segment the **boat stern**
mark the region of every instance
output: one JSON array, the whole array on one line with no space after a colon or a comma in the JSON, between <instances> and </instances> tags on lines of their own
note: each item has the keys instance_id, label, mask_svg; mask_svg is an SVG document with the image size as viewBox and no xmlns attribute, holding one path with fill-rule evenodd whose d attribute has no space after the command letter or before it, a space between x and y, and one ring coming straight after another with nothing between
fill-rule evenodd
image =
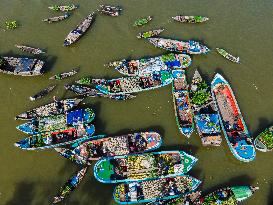
<instances>
[{"instance_id":1,"label":"boat stern","mask_svg":"<svg viewBox=\"0 0 273 205\"><path fill-rule=\"evenodd\" d=\"M23 139L15 143L14 142L14 146L15 146L22 149L30 149L31 148L29 140L29 138L24 138L26 139Z\"/></svg>"},{"instance_id":2,"label":"boat stern","mask_svg":"<svg viewBox=\"0 0 273 205\"><path fill-rule=\"evenodd\" d=\"M111 182L111 177L113 173L114 175L114 167L111 163L109 158L105 158L107 159L102 159L96 162L95 166L94 167L94 175L97 180L103 183L116 183L112 181Z\"/></svg>"},{"instance_id":3,"label":"boat stern","mask_svg":"<svg viewBox=\"0 0 273 205\"><path fill-rule=\"evenodd\" d=\"M162 138L160 134L156 132L148 132L144 133L144 135L142 135L145 139L147 143L147 151L150 150L148 151L156 149L160 147L162 143Z\"/></svg>"},{"instance_id":4,"label":"boat stern","mask_svg":"<svg viewBox=\"0 0 273 205\"><path fill-rule=\"evenodd\" d=\"M184 166L183 171L184 174L190 171L194 165L195 165L198 160L197 158L191 155L186 153L187 152L181 151L180 152L180 153L183 157L183 162Z\"/></svg>"},{"instance_id":5,"label":"boat stern","mask_svg":"<svg viewBox=\"0 0 273 205\"><path fill-rule=\"evenodd\" d=\"M253 144L249 144L244 140L242 140L238 142L233 147L235 156L241 161L245 162L249 162L254 160L256 156L256 152L254 147Z\"/></svg>"},{"instance_id":6,"label":"boat stern","mask_svg":"<svg viewBox=\"0 0 273 205\"><path fill-rule=\"evenodd\" d=\"M250 197L258 190L259 190L259 187L247 186L233 186L235 187L231 187L231 189L234 194L237 201L240 202L245 200Z\"/></svg>"},{"instance_id":7,"label":"boat stern","mask_svg":"<svg viewBox=\"0 0 273 205\"><path fill-rule=\"evenodd\" d=\"M36 133L35 128L33 124L31 123L26 123L22 124L16 127L18 130L27 134L32 135L37 134L37 131Z\"/></svg>"}]
</instances>

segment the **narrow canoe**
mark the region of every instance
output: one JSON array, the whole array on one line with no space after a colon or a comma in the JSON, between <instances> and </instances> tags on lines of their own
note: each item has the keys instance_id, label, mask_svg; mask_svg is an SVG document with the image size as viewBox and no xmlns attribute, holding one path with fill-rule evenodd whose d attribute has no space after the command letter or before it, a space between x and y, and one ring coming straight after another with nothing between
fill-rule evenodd
<instances>
[{"instance_id":1,"label":"narrow canoe","mask_svg":"<svg viewBox=\"0 0 273 205\"><path fill-rule=\"evenodd\" d=\"M134 182L117 185L114 191L113 197L116 202L120 204L125 204L142 203L154 201L159 200L165 200L174 198L188 194L193 191L197 189L201 182L197 179L186 175L183 175L170 178L166 178L151 180L146 180L139 182Z\"/></svg>"},{"instance_id":2,"label":"narrow canoe","mask_svg":"<svg viewBox=\"0 0 273 205\"><path fill-rule=\"evenodd\" d=\"M69 4L71 5L55 5L48 7L50 9L56 11L63 11L63 12L75 10L75 9L79 8L79 6L74 4Z\"/></svg>"},{"instance_id":3,"label":"narrow canoe","mask_svg":"<svg viewBox=\"0 0 273 205\"><path fill-rule=\"evenodd\" d=\"M271 126L264 131L258 135L254 141L255 148L260 151L265 152L272 151L273 149L273 126Z\"/></svg>"},{"instance_id":4,"label":"narrow canoe","mask_svg":"<svg viewBox=\"0 0 273 205\"><path fill-rule=\"evenodd\" d=\"M83 141L91 139L95 131L95 129L94 125L89 125L85 126L80 126L76 128L71 128L64 130L57 131L51 132L40 133L40 134L30 136L15 143L15 146L25 150L33 150L51 148L59 147L65 145L66 145L80 141Z\"/></svg>"},{"instance_id":5,"label":"narrow canoe","mask_svg":"<svg viewBox=\"0 0 273 205\"><path fill-rule=\"evenodd\" d=\"M165 71L169 71L175 69L177 69L186 68L190 66L192 61L190 56L185 54L179 54L169 53L171 54L161 55L156 57L150 58L143 58L135 60L125 60L112 62L107 65L111 66L115 66L115 70L116 70L122 74L129 76L148 76L154 73L155 72Z\"/></svg>"},{"instance_id":6,"label":"narrow canoe","mask_svg":"<svg viewBox=\"0 0 273 205\"><path fill-rule=\"evenodd\" d=\"M214 205L218 204L237 205L238 203L243 201L252 196L255 191L259 189L258 187L246 186L233 186L231 187L227 187L219 189L203 197L201 197L193 204L198 205Z\"/></svg>"},{"instance_id":7,"label":"narrow canoe","mask_svg":"<svg viewBox=\"0 0 273 205\"><path fill-rule=\"evenodd\" d=\"M191 40L187 41L182 41L170 39L158 38L148 38L148 41L154 45L156 47L160 48L174 52L178 52L188 54L205 54L209 52L210 51L209 48L196 41Z\"/></svg>"},{"instance_id":8,"label":"narrow canoe","mask_svg":"<svg viewBox=\"0 0 273 205\"><path fill-rule=\"evenodd\" d=\"M221 117L220 120L221 125L226 139L231 151L236 158L241 161L245 162L249 162L255 159L256 154L254 146L248 130L232 90L229 84L220 74L216 74L211 84L212 95L217 104L219 113Z\"/></svg>"},{"instance_id":9,"label":"narrow canoe","mask_svg":"<svg viewBox=\"0 0 273 205\"><path fill-rule=\"evenodd\" d=\"M16 116L15 119L18 120L18 119L25 120L30 120L34 118L46 117L47 116L60 114L65 112L77 106L83 99L84 98L72 98L70 99L63 100L59 101L56 101L52 103L41 106L25 112Z\"/></svg>"},{"instance_id":10,"label":"narrow canoe","mask_svg":"<svg viewBox=\"0 0 273 205\"><path fill-rule=\"evenodd\" d=\"M78 26L69 33L65 39L64 44L64 46L68 46L76 42L88 29L91 25L94 19L95 12L94 14L94 12L90 14L79 24Z\"/></svg>"},{"instance_id":11,"label":"narrow canoe","mask_svg":"<svg viewBox=\"0 0 273 205\"><path fill-rule=\"evenodd\" d=\"M198 70L196 70L193 77L191 85L190 94L191 103L194 115L195 124L203 146L220 146L222 141L221 134L220 116L219 116L216 104L211 95L210 88L207 84L202 78Z\"/></svg>"},{"instance_id":12,"label":"narrow canoe","mask_svg":"<svg viewBox=\"0 0 273 205\"><path fill-rule=\"evenodd\" d=\"M157 36L165 30L163 29L154 29L156 30L152 30L144 32L138 34L137 37L137 38L141 39L139 38L149 38Z\"/></svg>"},{"instance_id":13,"label":"narrow canoe","mask_svg":"<svg viewBox=\"0 0 273 205\"><path fill-rule=\"evenodd\" d=\"M137 154L118 156L105 158L100 160L95 164L94 169L94 175L97 180L103 183L115 183L135 181L140 181L150 179L170 177L179 175L187 173L195 164L198 159L182 151L162 151L160 152L147 153L141 154Z\"/></svg>"},{"instance_id":14,"label":"narrow canoe","mask_svg":"<svg viewBox=\"0 0 273 205\"><path fill-rule=\"evenodd\" d=\"M41 20L44 22L52 23L53 22L58 22L63 20L69 17L71 15L68 13L63 14L65 15L57 16L48 18Z\"/></svg>"},{"instance_id":15,"label":"narrow canoe","mask_svg":"<svg viewBox=\"0 0 273 205\"><path fill-rule=\"evenodd\" d=\"M78 73L79 71L79 69L77 68L73 69L71 71L57 74L49 78L51 80L61 80L72 76Z\"/></svg>"},{"instance_id":16,"label":"narrow canoe","mask_svg":"<svg viewBox=\"0 0 273 205\"><path fill-rule=\"evenodd\" d=\"M240 63L240 58L239 57L235 57L227 52L227 51L221 48L216 48L217 52L224 57L229 60L235 63Z\"/></svg>"},{"instance_id":17,"label":"narrow canoe","mask_svg":"<svg viewBox=\"0 0 273 205\"><path fill-rule=\"evenodd\" d=\"M114 16L119 16L120 11L121 11L123 10L119 7L117 7L106 5L100 5L100 9L98 9L99 12L106 15L116 17Z\"/></svg>"},{"instance_id":18,"label":"narrow canoe","mask_svg":"<svg viewBox=\"0 0 273 205\"><path fill-rule=\"evenodd\" d=\"M77 188L85 175L87 170L87 167L83 168L70 178L61 188L58 194L54 197L53 204L55 204L64 200L71 192Z\"/></svg>"},{"instance_id":19,"label":"narrow canoe","mask_svg":"<svg viewBox=\"0 0 273 205\"><path fill-rule=\"evenodd\" d=\"M151 90L162 87L168 85L172 82L172 75L167 71L159 71L161 72L156 72L149 76L140 77L138 76L123 77L121 78L109 80L103 79L93 79L91 80L92 84L94 84L96 88L97 89L103 93L108 95L109 93L110 95L117 94L129 94L144 91ZM81 84L81 81L76 82L80 84Z\"/></svg>"},{"instance_id":20,"label":"narrow canoe","mask_svg":"<svg viewBox=\"0 0 273 205\"><path fill-rule=\"evenodd\" d=\"M36 99L40 99L42 98L52 91L53 91L56 86L57 85L52 85L54 86L50 86L46 88L32 96L30 96L30 100L33 101L38 100Z\"/></svg>"},{"instance_id":21,"label":"narrow canoe","mask_svg":"<svg viewBox=\"0 0 273 205\"><path fill-rule=\"evenodd\" d=\"M188 194L184 195L181 197L171 199L167 200L159 200L155 202L148 203L147 205L194 205L194 202L201 196L201 192L199 191L195 191L197 192L192 192Z\"/></svg>"},{"instance_id":22,"label":"narrow canoe","mask_svg":"<svg viewBox=\"0 0 273 205\"><path fill-rule=\"evenodd\" d=\"M27 134L33 135L39 133L57 130L63 129L67 129L70 127L76 127L83 124L84 125L91 123L94 119L95 115L94 111L90 108L84 108L86 109L81 109L70 111L65 112L67 113L56 115L52 115L47 117L43 117L39 119L34 119L31 121L17 126L17 129Z\"/></svg>"},{"instance_id":23,"label":"narrow canoe","mask_svg":"<svg viewBox=\"0 0 273 205\"><path fill-rule=\"evenodd\" d=\"M142 26L146 24L152 20L152 17L150 16L147 17L139 19L134 22L133 26Z\"/></svg>"},{"instance_id":24,"label":"narrow canoe","mask_svg":"<svg viewBox=\"0 0 273 205\"><path fill-rule=\"evenodd\" d=\"M176 117L176 121L179 129L182 134L189 138L191 135L194 129L194 125L193 120L194 122L193 116L189 95L188 87L186 79L185 70L173 70L172 73L173 78L172 89L173 98L175 115Z\"/></svg>"},{"instance_id":25,"label":"narrow canoe","mask_svg":"<svg viewBox=\"0 0 273 205\"><path fill-rule=\"evenodd\" d=\"M65 85L65 89L69 90L73 92L78 95L82 96L93 97L103 97L115 100L126 100L131 99L136 97L135 95L127 94L120 95L122 94L114 95L107 95L103 93L96 89L92 88L88 86L82 85Z\"/></svg>"},{"instance_id":26,"label":"narrow canoe","mask_svg":"<svg viewBox=\"0 0 273 205\"><path fill-rule=\"evenodd\" d=\"M8 74L24 76L33 76L42 75L44 71L43 69L44 63L43 61L36 59L23 58L7 57L0 57L0 72Z\"/></svg>"},{"instance_id":27,"label":"narrow canoe","mask_svg":"<svg viewBox=\"0 0 273 205\"><path fill-rule=\"evenodd\" d=\"M34 55L45 53L44 51L39 48L35 48L23 45L19 45L15 44L15 48L16 47L22 51L33 54L36 54Z\"/></svg>"},{"instance_id":28,"label":"narrow canoe","mask_svg":"<svg viewBox=\"0 0 273 205\"><path fill-rule=\"evenodd\" d=\"M142 132L140 133L126 134L126 135L110 137L103 136L102 138L89 141L87 141L74 148L73 150L64 148L56 148L55 150L63 156L68 159L78 164L85 165L91 165L92 161L97 160L103 157L109 157L125 155L145 152L157 149L161 146L162 142L161 136L155 132Z\"/></svg>"},{"instance_id":29,"label":"narrow canoe","mask_svg":"<svg viewBox=\"0 0 273 205\"><path fill-rule=\"evenodd\" d=\"M188 23L201 23L209 20L209 18L208 17L200 16L186 16L181 15L177 16L171 18L179 22Z\"/></svg>"}]
</instances>

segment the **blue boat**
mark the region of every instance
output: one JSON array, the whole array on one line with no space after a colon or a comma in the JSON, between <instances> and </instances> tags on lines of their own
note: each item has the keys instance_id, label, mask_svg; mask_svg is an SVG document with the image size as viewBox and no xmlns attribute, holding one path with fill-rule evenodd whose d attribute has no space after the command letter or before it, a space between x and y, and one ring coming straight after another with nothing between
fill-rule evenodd
<instances>
[{"instance_id":1,"label":"blue boat","mask_svg":"<svg viewBox=\"0 0 273 205\"><path fill-rule=\"evenodd\" d=\"M195 124L203 146L220 146L222 141L221 134L220 118L216 104L211 95L209 87L206 83L202 78L198 70L196 70L193 77L191 85L190 94L191 103L194 116Z\"/></svg>"},{"instance_id":2,"label":"blue boat","mask_svg":"<svg viewBox=\"0 0 273 205\"><path fill-rule=\"evenodd\" d=\"M172 73L173 78L172 91L173 96L174 108L176 119L177 125L179 129L182 134L189 138L193 131L194 130L193 115L190 102L189 95L188 87L186 79L185 70L173 70Z\"/></svg>"},{"instance_id":3,"label":"blue boat","mask_svg":"<svg viewBox=\"0 0 273 205\"><path fill-rule=\"evenodd\" d=\"M186 54L206 54L210 51L209 48L196 41L191 40L185 41L181 41L172 39L156 38L148 38L148 41L154 45L156 47L164 49L170 51L174 52L178 52Z\"/></svg>"},{"instance_id":4,"label":"blue boat","mask_svg":"<svg viewBox=\"0 0 273 205\"><path fill-rule=\"evenodd\" d=\"M180 176L165 178L150 180L146 180L138 182L133 182L121 184L116 187L113 194L113 197L116 202L120 204L126 204L141 203L150 202L158 200L166 200L176 198L180 196L183 196L197 189L201 182L201 181L195 178L185 175Z\"/></svg>"},{"instance_id":5,"label":"blue boat","mask_svg":"<svg viewBox=\"0 0 273 205\"><path fill-rule=\"evenodd\" d=\"M44 132L57 130L64 129L71 127L76 127L83 124L83 125L91 123L94 119L95 115L94 111L90 108L84 108L86 109L81 109L69 111L64 114L54 115L49 116L47 117L43 117L39 119L36 119L36 118L29 122L17 126L17 129L27 134L32 135L33 135Z\"/></svg>"},{"instance_id":6,"label":"blue boat","mask_svg":"<svg viewBox=\"0 0 273 205\"><path fill-rule=\"evenodd\" d=\"M115 61L108 64L107 66L114 66L116 70L122 74L129 76L145 76L150 75L155 72L164 71L162 70L169 71L173 69L182 69L186 68L190 66L192 61L190 56L185 54L178 54L170 53L168 54L167 54L151 58L145 58L134 60L129 60Z\"/></svg>"},{"instance_id":7,"label":"blue boat","mask_svg":"<svg viewBox=\"0 0 273 205\"><path fill-rule=\"evenodd\" d=\"M97 180L103 183L115 183L135 181L139 181L158 178L171 177L187 173L195 164L198 159L182 151L162 151L160 152L156 152L139 154L135 154L119 156L104 158L100 160L95 164L94 169L94 175Z\"/></svg>"},{"instance_id":8,"label":"blue boat","mask_svg":"<svg viewBox=\"0 0 273 205\"><path fill-rule=\"evenodd\" d=\"M83 165L90 165L94 160L98 160L104 157L109 157L118 156L151 151L156 149L160 147L162 143L162 137L156 132L151 131L147 132L132 133L128 134L119 136L107 137L104 135L94 136L93 140L83 142L83 143L72 145L75 149L61 148L56 148L55 150L64 157L78 164Z\"/></svg>"},{"instance_id":9,"label":"blue boat","mask_svg":"<svg viewBox=\"0 0 273 205\"><path fill-rule=\"evenodd\" d=\"M221 117L221 125L226 139L230 149L234 156L239 160L245 162L249 162L255 159L256 154L254 146L248 130L242 115L235 97L231 88L229 84L220 74L216 74L211 84L212 95L215 100L217 104L219 113Z\"/></svg>"},{"instance_id":10,"label":"blue boat","mask_svg":"<svg viewBox=\"0 0 273 205\"><path fill-rule=\"evenodd\" d=\"M78 81L76 82L80 84L91 85L95 85L96 89L97 89L101 92L107 95L125 94L130 93L134 93L148 90L152 90L158 88L168 85L172 82L173 79L171 74L167 71L159 71L161 72L156 72L149 76L141 76L143 77L136 76L124 77L116 79L109 80L103 79L94 79L90 80L85 78Z\"/></svg>"},{"instance_id":11,"label":"blue boat","mask_svg":"<svg viewBox=\"0 0 273 205\"><path fill-rule=\"evenodd\" d=\"M95 129L94 125L87 125L89 126L74 128L69 128L69 129L52 132L49 132L41 133L37 135L33 135L17 142L16 141L15 146L25 150L31 150L42 149L59 147L65 145L77 142L81 142L93 138L92 134L93 135L95 131Z\"/></svg>"}]
</instances>

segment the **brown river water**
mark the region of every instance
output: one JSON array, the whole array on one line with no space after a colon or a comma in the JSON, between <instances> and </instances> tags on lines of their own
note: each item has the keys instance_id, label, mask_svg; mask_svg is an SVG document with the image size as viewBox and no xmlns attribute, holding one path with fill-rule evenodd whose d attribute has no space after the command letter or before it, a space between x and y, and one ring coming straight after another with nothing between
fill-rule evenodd
<instances>
[{"instance_id":1,"label":"brown river water","mask_svg":"<svg viewBox=\"0 0 273 205\"><path fill-rule=\"evenodd\" d=\"M0 146L0 204L11 205L42 205L50 204L54 195L65 182L79 167L58 155L54 150L37 151L24 151L14 147L13 143L24 137L15 127L20 123L14 120L14 116L24 111L52 101L53 94L63 99L74 95L64 90L63 85L84 76L112 78L122 76L112 69L106 68L102 65L112 60L127 58L132 59L163 54L165 51L155 48L144 40L140 40L135 37L138 32L161 27L166 29L161 36L186 40L190 39L199 40L213 50L207 55L192 55L193 62L186 73L189 81L197 67L209 82L216 72L220 72L231 83L245 120L253 137L273 123L273 65L272 55L273 51L273 2L268 0L261 1L247 0L193 0L189 1L181 0L91 0L71 1L41 0L0 0L0 23L3 27L6 20L18 20L20 27L13 31L0 31L0 53L4 56L30 56L19 51L13 44L25 44L46 49L47 53L38 57L46 61L47 73L39 77L18 77L0 74L0 123L1 127ZM118 102L103 98L88 98L83 102L96 110L96 134L125 134L129 132L151 129L162 133L164 142L161 150L181 149L193 154L199 159L195 167L189 173L203 181L200 189L207 193L221 186L250 184L261 188L257 193L242 204L253 205L273 205L273 172L272 153L257 152L256 160L249 163L240 162L234 158L224 139L221 147L213 148L202 147L199 136L195 132L189 140L179 133L175 120L172 100L171 85L163 88L138 94L133 101ZM82 183L63 204L76 205L105 205L116 204L112 198L113 186L99 183L94 179L91 166ZM62 44L66 35L88 14L96 10L101 3L123 6L122 16L114 18L98 15L91 29L77 44L65 49ZM47 97L31 103L29 97L54 82L47 79L58 72L70 70L78 65L80 69L80 74L58 83L57 89ZM81 7L74 11L71 17L62 22L51 24L43 23L41 19L60 14L46 8L55 3L78 3ZM208 16L211 20L201 25L191 25L172 22L171 17L179 14ZM226 60L215 52L214 47L223 47L236 56L240 56L242 64L238 65ZM152 15L155 19L143 28L136 28L131 25L138 18Z\"/></svg>"}]
</instances>

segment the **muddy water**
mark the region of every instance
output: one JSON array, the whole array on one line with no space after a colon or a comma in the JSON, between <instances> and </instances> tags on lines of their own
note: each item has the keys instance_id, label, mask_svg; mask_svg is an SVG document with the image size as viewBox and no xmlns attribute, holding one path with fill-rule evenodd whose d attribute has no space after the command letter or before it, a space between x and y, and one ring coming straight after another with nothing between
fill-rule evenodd
<instances>
[{"instance_id":1,"label":"muddy water","mask_svg":"<svg viewBox=\"0 0 273 205\"><path fill-rule=\"evenodd\" d=\"M208 81L212 80L214 74L219 71L230 81L249 129L254 137L266 127L273 124L273 91L272 47L273 25L273 2L268 0L261 1L245 0L214 1L154 0L107 1L108 4L121 5L124 9L122 16L115 18L98 15L92 29L74 46L67 48L62 47L64 36L88 14L97 9L98 5L106 1L93 0L69 1L79 3L81 7L73 13L70 18L62 22L50 25L40 21L44 18L58 14L46 8L57 2L52 0L0 0L0 22L2 26L7 19L19 20L20 26L16 31L0 31L0 54L6 56L27 56L16 49L13 44L25 44L43 48L48 52L41 59L46 60L48 72L44 76L31 78L16 77L1 74L0 87L0 122L1 126L0 149L0 204L15 205L20 204L24 205L49 204L52 198L59 188L78 167L59 156L52 150L27 152L14 147L13 143L25 136L14 128L21 122L14 121L14 116L28 109L50 102L53 94L62 98L74 96L64 90L63 85L84 76L103 77L111 78L121 76L113 70L104 68L103 64L111 60L127 58L137 58L145 56L155 56L166 52L152 46L146 42L135 38L139 31L162 27L167 30L161 36L182 39L194 39L202 41L211 48L224 47L232 53L241 57L242 65L230 63L213 51L207 55L193 56L193 62L187 73L189 81L197 66ZM256 161L249 163L241 163L233 157L225 142L218 148L203 148L196 132L188 141L179 133L175 121L170 86L153 91L140 93L135 100L124 102L114 102L107 99L86 99L85 104L96 109L96 133L113 135L142 130L153 129L160 132L164 137L162 150L183 149L197 156L200 160L190 173L203 181L201 189L206 192L225 185L248 184L257 185L261 188L254 196L242 204L255 205L272 205L272 176L272 153L257 153ZM63 204L100 205L115 204L112 199L112 186L98 183L92 176L91 166L82 184ZM57 89L48 97L36 102L30 102L28 97L50 84L55 83L47 79L55 73L69 70L79 65L81 72L73 78L58 83ZM202 15L210 17L210 22L200 25L188 25L171 22L170 17L177 14L194 15ZM133 28L132 24L138 17L153 15L155 20L143 28ZM63 3L68 1L57 1Z\"/></svg>"}]
</instances>

